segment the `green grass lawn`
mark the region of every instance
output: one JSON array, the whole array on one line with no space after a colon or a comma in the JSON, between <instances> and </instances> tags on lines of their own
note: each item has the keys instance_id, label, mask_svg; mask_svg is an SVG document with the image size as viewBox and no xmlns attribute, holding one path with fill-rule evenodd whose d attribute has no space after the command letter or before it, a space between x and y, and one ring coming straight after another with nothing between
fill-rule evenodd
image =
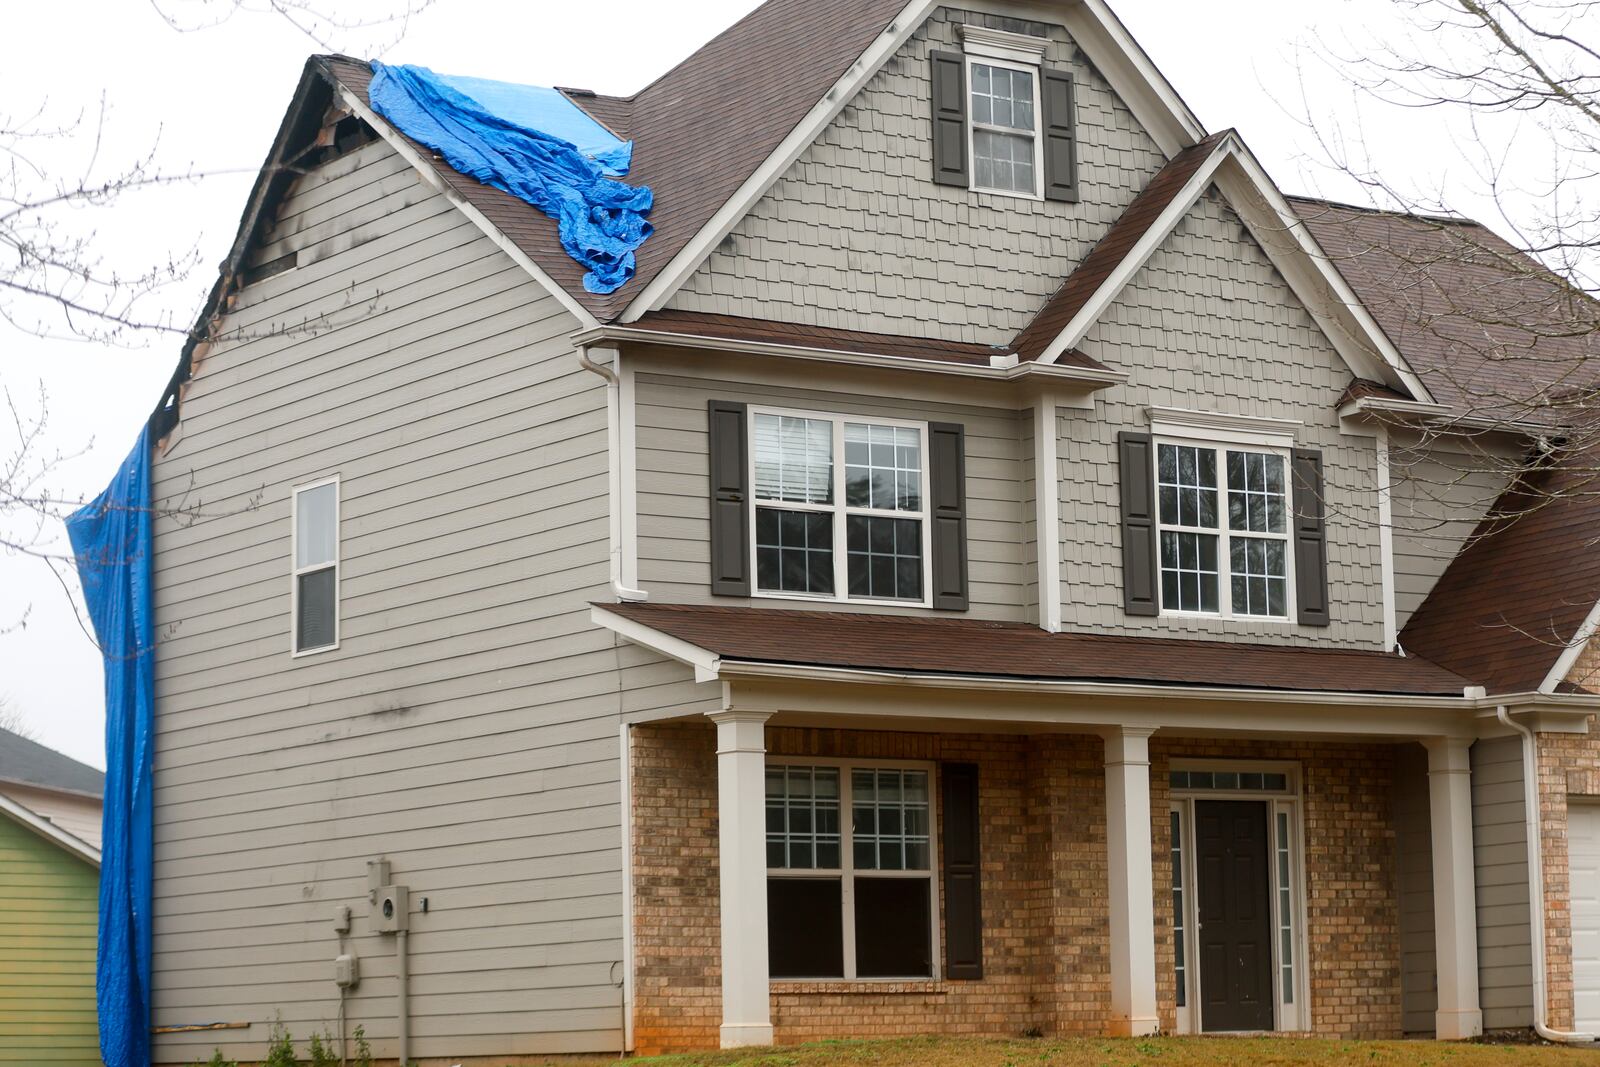
<instances>
[{"instance_id":1,"label":"green grass lawn","mask_svg":"<svg viewBox=\"0 0 1600 1067\"><path fill-rule=\"evenodd\" d=\"M1600 1052L1579 1047L1404 1041L1363 1042L1281 1037L1178 1038L1029 1040L921 1039L822 1043L754 1050L684 1054L636 1059L630 1062L651 1067L820 1067L839 1064L878 1067L1160 1067L1201 1064L1258 1067L1288 1065L1404 1065L1408 1067L1488 1067L1501 1064L1522 1065L1588 1064L1600 1067Z\"/></svg>"}]
</instances>

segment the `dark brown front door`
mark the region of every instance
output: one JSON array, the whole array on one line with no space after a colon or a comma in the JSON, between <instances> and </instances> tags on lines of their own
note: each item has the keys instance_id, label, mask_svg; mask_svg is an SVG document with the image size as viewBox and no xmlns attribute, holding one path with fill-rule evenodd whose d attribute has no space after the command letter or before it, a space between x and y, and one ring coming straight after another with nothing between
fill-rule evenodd
<instances>
[{"instance_id":1,"label":"dark brown front door","mask_svg":"<svg viewBox=\"0 0 1600 1067\"><path fill-rule=\"evenodd\" d=\"M1256 801L1197 801L1196 806L1196 843L1202 1031L1270 1031L1274 1026L1267 805Z\"/></svg>"}]
</instances>

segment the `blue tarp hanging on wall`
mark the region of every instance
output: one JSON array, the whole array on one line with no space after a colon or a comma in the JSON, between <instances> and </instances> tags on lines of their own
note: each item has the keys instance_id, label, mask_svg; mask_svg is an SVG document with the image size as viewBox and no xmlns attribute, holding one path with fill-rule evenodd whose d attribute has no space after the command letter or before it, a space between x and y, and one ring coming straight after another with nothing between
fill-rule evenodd
<instances>
[{"instance_id":1,"label":"blue tarp hanging on wall","mask_svg":"<svg viewBox=\"0 0 1600 1067\"><path fill-rule=\"evenodd\" d=\"M153 856L152 834L153 656L154 635L151 590L152 560L149 432L146 428L105 492L66 520L88 611L104 657L106 708L106 761L97 970L97 1001L102 1054L107 1067L150 1067L151 904Z\"/></svg>"},{"instance_id":2,"label":"blue tarp hanging on wall","mask_svg":"<svg viewBox=\"0 0 1600 1067\"><path fill-rule=\"evenodd\" d=\"M635 252L653 230L647 219L654 199L649 187L632 187L611 178L627 172L632 145L617 140L557 91L465 78L446 78L419 66L391 66L374 60L368 94L373 107L406 135L441 154L453 169L530 203L558 223L562 248L587 269L583 287L594 293L610 293L625 284L634 274Z\"/></svg>"}]
</instances>

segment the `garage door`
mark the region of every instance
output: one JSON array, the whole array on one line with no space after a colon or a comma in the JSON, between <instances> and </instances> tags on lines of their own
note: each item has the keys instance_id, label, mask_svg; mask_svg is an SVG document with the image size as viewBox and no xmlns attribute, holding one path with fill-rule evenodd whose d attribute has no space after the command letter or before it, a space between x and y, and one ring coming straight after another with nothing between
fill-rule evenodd
<instances>
[{"instance_id":1,"label":"garage door","mask_svg":"<svg viewBox=\"0 0 1600 1067\"><path fill-rule=\"evenodd\" d=\"M1573 971L1575 1002L1575 1027L1581 1031L1594 1032L1600 1028L1600 805L1573 805L1569 810L1569 833Z\"/></svg>"}]
</instances>

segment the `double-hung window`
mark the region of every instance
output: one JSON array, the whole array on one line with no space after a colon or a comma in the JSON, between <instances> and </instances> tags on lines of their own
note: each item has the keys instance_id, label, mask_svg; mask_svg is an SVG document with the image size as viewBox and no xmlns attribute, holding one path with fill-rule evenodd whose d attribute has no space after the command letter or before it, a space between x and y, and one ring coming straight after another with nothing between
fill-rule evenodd
<instances>
[{"instance_id":1,"label":"double-hung window","mask_svg":"<svg viewBox=\"0 0 1600 1067\"><path fill-rule=\"evenodd\" d=\"M293 491L292 651L297 654L334 648L338 642L339 530L339 483L336 478L297 488Z\"/></svg>"},{"instance_id":2,"label":"double-hung window","mask_svg":"<svg viewBox=\"0 0 1600 1067\"><path fill-rule=\"evenodd\" d=\"M926 604L928 586L926 424L755 410L750 415L754 534L751 540L757 592L762 595L866 600Z\"/></svg>"},{"instance_id":3,"label":"double-hung window","mask_svg":"<svg viewBox=\"0 0 1600 1067\"><path fill-rule=\"evenodd\" d=\"M987 58L969 58L968 77L970 89L970 127L973 189L1040 196L1038 75L1036 68Z\"/></svg>"},{"instance_id":4,"label":"double-hung window","mask_svg":"<svg viewBox=\"0 0 1600 1067\"><path fill-rule=\"evenodd\" d=\"M790 764L773 762L766 769L769 961L771 977L782 979L882 979L934 977L934 859L932 772L926 765Z\"/></svg>"},{"instance_id":5,"label":"double-hung window","mask_svg":"<svg viewBox=\"0 0 1600 1067\"><path fill-rule=\"evenodd\" d=\"M1212 613L1227 617L1289 618L1291 611L1288 458L1281 451L1163 441L1156 446L1156 475L1161 609L1166 612Z\"/></svg>"}]
</instances>

